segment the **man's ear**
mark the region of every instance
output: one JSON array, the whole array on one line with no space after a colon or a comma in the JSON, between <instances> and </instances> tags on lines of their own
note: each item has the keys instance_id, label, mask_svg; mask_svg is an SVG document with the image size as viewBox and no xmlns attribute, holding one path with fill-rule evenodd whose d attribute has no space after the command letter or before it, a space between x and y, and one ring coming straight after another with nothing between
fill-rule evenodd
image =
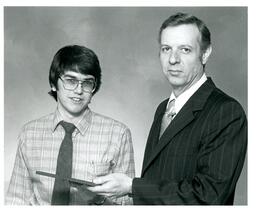
<instances>
[{"instance_id":1,"label":"man's ear","mask_svg":"<svg viewBox=\"0 0 256 210\"><path fill-rule=\"evenodd\" d=\"M202 57L202 64L205 65L209 58L211 54L212 50L212 46L210 45L203 54Z\"/></svg>"}]
</instances>

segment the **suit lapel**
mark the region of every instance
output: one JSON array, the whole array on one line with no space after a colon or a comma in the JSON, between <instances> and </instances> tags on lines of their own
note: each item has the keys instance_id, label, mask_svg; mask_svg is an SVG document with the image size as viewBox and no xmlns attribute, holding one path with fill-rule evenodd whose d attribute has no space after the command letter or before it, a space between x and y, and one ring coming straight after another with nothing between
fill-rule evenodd
<instances>
[{"instance_id":1,"label":"suit lapel","mask_svg":"<svg viewBox=\"0 0 256 210\"><path fill-rule=\"evenodd\" d=\"M161 103L158 108L156 112L149 134L144 155L143 166L148 162L152 155L152 152L156 147L158 143L159 135L161 126L161 122L164 111L165 113L166 106L168 102L168 99L167 99Z\"/></svg>"},{"instance_id":2,"label":"suit lapel","mask_svg":"<svg viewBox=\"0 0 256 210\"><path fill-rule=\"evenodd\" d=\"M148 160L145 164L143 168L142 174L144 173L147 168L151 163L158 155L165 146L172 140L174 136L178 133L195 118L194 117L193 112L189 109L184 110L183 108L182 113L180 111L170 124L166 129L166 130L160 138L159 140L159 134L160 130L161 120L158 121L160 125L157 125L158 129L156 130L158 131L154 136L154 141L158 142L158 144L154 142L154 148ZM159 115L160 119L162 118Z\"/></svg>"},{"instance_id":3,"label":"suit lapel","mask_svg":"<svg viewBox=\"0 0 256 210\"><path fill-rule=\"evenodd\" d=\"M145 162L144 166L143 164L142 175L143 175L146 170L152 162L159 154L165 147L173 138L177 134L184 128L193 121L195 117L194 113L202 109L208 97L212 91L215 86L210 77L191 97L186 103L170 124L167 128L159 140L159 134L160 130L161 120L165 110L161 110L161 112L153 124L153 127L155 124L155 129L152 131L156 132L152 134L148 140L153 141L154 148L151 154L147 155L149 156ZM156 142L160 142L158 144L154 143Z\"/></svg>"}]
</instances>

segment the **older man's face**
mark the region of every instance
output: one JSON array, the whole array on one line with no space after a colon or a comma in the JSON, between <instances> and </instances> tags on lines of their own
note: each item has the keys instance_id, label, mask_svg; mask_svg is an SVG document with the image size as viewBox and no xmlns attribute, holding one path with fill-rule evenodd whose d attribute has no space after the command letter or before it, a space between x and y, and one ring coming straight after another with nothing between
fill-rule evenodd
<instances>
[{"instance_id":1,"label":"older man's face","mask_svg":"<svg viewBox=\"0 0 256 210\"><path fill-rule=\"evenodd\" d=\"M203 63L207 62L208 54L203 56L204 59L201 58L200 41L201 37L200 33L198 29L194 24L190 24L168 27L162 31L160 45L160 60L162 67L163 72L172 86L174 90L175 95L177 96L186 90L199 80L204 72L203 67Z\"/></svg>"}]
</instances>

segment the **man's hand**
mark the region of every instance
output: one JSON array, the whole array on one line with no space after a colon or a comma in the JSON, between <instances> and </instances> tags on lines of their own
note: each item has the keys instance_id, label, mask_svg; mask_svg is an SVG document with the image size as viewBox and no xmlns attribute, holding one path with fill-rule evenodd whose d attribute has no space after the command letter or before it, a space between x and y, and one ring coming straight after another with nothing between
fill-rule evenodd
<instances>
[{"instance_id":1,"label":"man's hand","mask_svg":"<svg viewBox=\"0 0 256 210\"><path fill-rule=\"evenodd\" d=\"M132 178L131 178L124 174L120 173L112 173L114 174L109 174L105 176L101 176L94 179L93 182L98 185L94 187L88 187L87 189L100 195L103 195L107 197L118 197L131 193L132 189Z\"/></svg>"}]
</instances>

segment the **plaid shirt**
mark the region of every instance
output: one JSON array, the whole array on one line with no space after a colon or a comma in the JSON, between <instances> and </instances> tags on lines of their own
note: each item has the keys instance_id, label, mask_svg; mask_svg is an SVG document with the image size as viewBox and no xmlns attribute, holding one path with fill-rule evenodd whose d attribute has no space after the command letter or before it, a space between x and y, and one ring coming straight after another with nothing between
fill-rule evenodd
<instances>
[{"instance_id":1,"label":"plaid shirt","mask_svg":"<svg viewBox=\"0 0 256 210\"><path fill-rule=\"evenodd\" d=\"M57 109L55 112L39 119L30 122L25 125L19 137L19 141L14 168L6 198L6 204L33 205L50 205L54 182L54 178L37 175L35 171L42 171L55 174L56 170L57 160L60 145L65 135L65 131L59 123L63 119ZM91 180L97 176L115 172L120 173L124 173L133 178L135 175L134 156L130 130L124 125L112 119L93 112L88 108L79 122L75 123L76 128L72 135L73 143L73 159L72 178L84 180ZM112 200L120 204L132 204L132 200L127 196ZM76 204L76 194L71 191L71 203Z\"/></svg>"}]
</instances>

